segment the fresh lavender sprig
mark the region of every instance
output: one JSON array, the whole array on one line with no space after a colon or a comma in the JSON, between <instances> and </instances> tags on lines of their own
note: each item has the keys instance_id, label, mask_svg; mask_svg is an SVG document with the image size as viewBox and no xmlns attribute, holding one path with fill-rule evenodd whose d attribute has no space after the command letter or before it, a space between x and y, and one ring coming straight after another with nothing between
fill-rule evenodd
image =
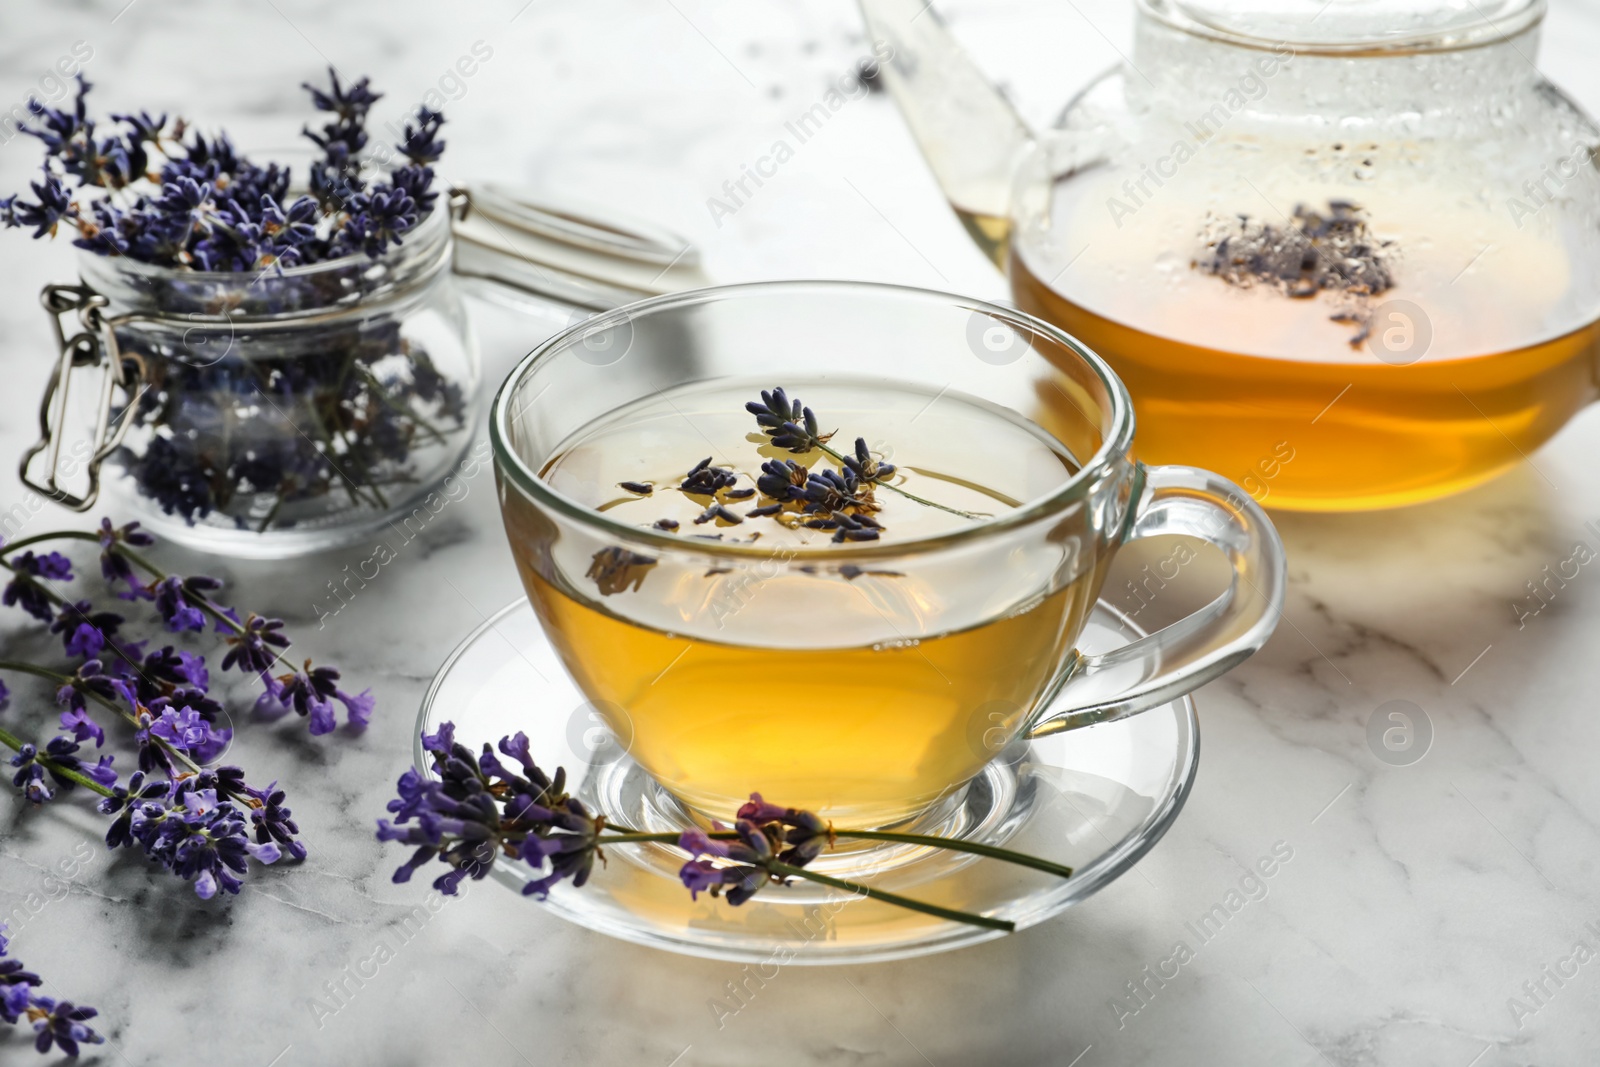
<instances>
[{"instance_id":1,"label":"fresh lavender sprig","mask_svg":"<svg viewBox=\"0 0 1600 1067\"><path fill-rule=\"evenodd\" d=\"M236 768L223 768L173 780L148 780L142 771L133 773L125 786L119 786L98 806L101 813L115 817L106 839L110 848L139 846L147 857L191 883L200 899L212 899L219 889L237 895L250 858L270 866L283 854L271 833L262 834L257 820L257 840L252 840L246 814L228 796L243 796L265 807L266 793L245 788Z\"/></svg>"},{"instance_id":2,"label":"fresh lavender sprig","mask_svg":"<svg viewBox=\"0 0 1600 1067\"><path fill-rule=\"evenodd\" d=\"M806 869L808 864L840 838L894 842L966 852L1025 866L1066 878L1072 868L1002 848L950 838L885 831L840 831L815 814L768 803L757 793L738 811L734 829L715 825L710 833L694 827L681 833L647 833L609 823L566 792L565 768L546 774L533 760L525 733L502 738L496 750L515 761L522 773L511 771L487 743L477 755L455 739L455 724L446 721L435 733L420 737L437 780L408 769L397 782L398 797L387 805L394 818L378 820L378 840L414 846L414 853L392 876L396 883L408 882L415 870L437 861L450 867L433 881L433 887L452 896L465 878L483 879L500 856L528 863L540 876L529 880L522 892L544 898L558 883L570 879L577 888L585 884L607 846L640 843L676 844L690 854L679 877L694 898L701 892L725 896L732 906L742 905L767 884L786 884L797 877L952 921L1010 933L1015 925L1009 921L950 909Z\"/></svg>"},{"instance_id":3,"label":"fresh lavender sprig","mask_svg":"<svg viewBox=\"0 0 1600 1067\"><path fill-rule=\"evenodd\" d=\"M167 575L137 551L154 542L135 522L117 528L108 519L94 532L52 530L0 547L0 567L12 575L0 599L51 626L76 664L62 669L24 660L0 660L0 669L45 678L55 686L63 735L38 745L0 728L0 744L15 751L13 783L31 803L46 803L64 790L82 787L103 796L99 811L113 818L107 847L134 847L193 886L201 898L238 891L250 859L268 865L286 854L298 860L307 855L284 794L274 783L260 789L249 784L239 767L202 767L218 758L231 740L233 730L219 725L223 706L210 694L211 678L204 655L168 645L146 652L147 640L129 640L124 616L97 609L91 599L69 599L57 587L78 580L68 557L31 547L61 540L98 544L102 576L125 602L150 604L156 621L168 632L203 632L209 624L230 643L221 667L259 676L263 689L257 708L296 711L310 721L312 734L335 729L335 703L344 703L351 726L365 726L373 706L370 690L353 696L339 687L339 671L307 662L297 669L283 657L290 644L280 620L239 613L213 599L222 584L211 577ZM97 750L107 743L107 725L120 721L131 738L138 768L122 783L107 752L95 761L79 751L91 741Z\"/></svg>"},{"instance_id":4,"label":"fresh lavender sprig","mask_svg":"<svg viewBox=\"0 0 1600 1067\"><path fill-rule=\"evenodd\" d=\"M376 703L369 690L354 695L339 686L340 672L333 667L316 667L307 659L298 668L284 656L290 644L281 620L249 614L242 620L236 610L215 601L210 595L222 586L216 579L201 575L186 577L169 575L136 551L154 541L136 522L116 528L107 517L96 532L57 531L31 536L0 548L0 566L12 571L12 580L0 594L0 603L19 606L64 635L69 652L94 650L85 660L105 659L113 672L136 680L138 698L147 701L165 697L183 706L184 693L205 692L208 684L203 658L168 648L141 658L142 641L126 647L115 640L124 618L113 613L94 613L88 601L69 602L42 580L71 581L71 562L55 551L38 557L29 546L60 540L94 541L100 545L101 573L110 584L126 586L118 597L128 601L150 600L170 632L201 631L209 619L230 647L220 667L256 675L264 688L256 710L267 713L293 711L308 719L313 735L331 733L337 725L335 704L343 704L350 726L365 728ZM136 571L150 578L141 583Z\"/></svg>"},{"instance_id":5,"label":"fresh lavender sprig","mask_svg":"<svg viewBox=\"0 0 1600 1067\"><path fill-rule=\"evenodd\" d=\"M35 1033L34 1048L43 1055L55 1048L68 1057L78 1057L81 1044L101 1044L105 1039L85 1023L98 1015L97 1009L39 995L34 991L42 982L41 976L27 970L21 961L8 956L9 942L4 933L6 924L0 924L0 1022L15 1026L31 1023Z\"/></svg>"}]
</instances>

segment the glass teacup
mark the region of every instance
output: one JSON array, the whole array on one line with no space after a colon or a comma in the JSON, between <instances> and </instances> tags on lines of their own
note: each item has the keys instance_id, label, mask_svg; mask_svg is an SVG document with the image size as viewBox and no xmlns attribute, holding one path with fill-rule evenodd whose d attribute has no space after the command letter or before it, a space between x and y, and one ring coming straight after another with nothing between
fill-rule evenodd
<instances>
[{"instance_id":1,"label":"glass teacup","mask_svg":"<svg viewBox=\"0 0 1600 1067\"><path fill-rule=\"evenodd\" d=\"M947 294L861 283L789 282L707 289L644 301L597 316L546 341L514 370L494 401L491 431L507 534L529 598L563 663L630 758L698 815L726 819L753 791L856 827L901 823L955 792L1020 739L1133 714L1164 703L1220 675L1264 644L1282 607L1285 561L1275 530L1247 494L1220 477L1187 467L1145 467L1132 459L1133 413L1125 387L1098 357L1057 328L1009 309ZM1189 618L1104 656L1082 656L1072 649L1118 548L1131 539L1161 534L1191 534L1222 549L1234 569L1230 589ZM825 509L768 515L775 498L753 488L763 463L797 462L815 472L843 470L823 449L787 450L764 435L743 404L779 386L807 403L836 456L861 448L870 463L900 468L871 488L883 509L854 528ZM707 452L727 484L681 483Z\"/></svg>"}]
</instances>

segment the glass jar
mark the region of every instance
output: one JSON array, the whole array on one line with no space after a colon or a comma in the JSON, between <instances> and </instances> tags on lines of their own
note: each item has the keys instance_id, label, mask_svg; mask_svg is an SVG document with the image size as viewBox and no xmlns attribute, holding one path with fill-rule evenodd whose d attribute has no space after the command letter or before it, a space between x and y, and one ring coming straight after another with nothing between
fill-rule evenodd
<instances>
[{"instance_id":1,"label":"glass jar","mask_svg":"<svg viewBox=\"0 0 1600 1067\"><path fill-rule=\"evenodd\" d=\"M463 466L482 411L478 351L456 276L487 282L516 302L534 298L597 309L701 280L691 248L659 230L535 204L487 186L477 198L459 189L386 252L258 273L187 271L81 252L79 285L46 287L44 303L56 321L61 356L41 410L42 439L22 458L24 483L77 511L94 505L101 479L118 515L125 512L172 540L233 557L282 558L347 543L428 506L442 480ZM76 369L94 366L104 371L91 442L68 445L68 384ZM76 315L80 332L63 329L62 319Z\"/></svg>"},{"instance_id":2,"label":"glass jar","mask_svg":"<svg viewBox=\"0 0 1600 1067\"><path fill-rule=\"evenodd\" d=\"M377 258L360 255L262 275L181 271L83 252L79 263L83 282L103 298L119 356L138 370L133 397L112 409L113 423L128 422L119 448L108 457L105 484L121 505L167 536L236 555L276 555L338 543L412 510L462 456L478 416L479 354L450 271L447 212L435 210L405 242Z\"/></svg>"}]
</instances>

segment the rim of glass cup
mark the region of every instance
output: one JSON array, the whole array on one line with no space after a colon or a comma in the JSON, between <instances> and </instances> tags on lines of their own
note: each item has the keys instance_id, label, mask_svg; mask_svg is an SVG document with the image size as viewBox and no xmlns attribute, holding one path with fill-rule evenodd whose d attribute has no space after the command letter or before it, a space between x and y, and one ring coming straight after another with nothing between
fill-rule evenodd
<instances>
[{"instance_id":1,"label":"rim of glass cup","mask_svg":"<svg viewBox=\"0 0 1600 1067\"><path fill-rule=\"evenodd\" d=\"M770 559L775 551L769 546L702 540L688 542L671 534L615 520L560 493L545 483L509 445L510 400L518 385L545 360L559 357L571 339L612 322L631 322L648 315L721 300L788 293L870 293L932 301L981 312L1031 334L1045 336L1076 354L1097 376L1110 398L1111 420L1094 455L1057 488L1010 511L939 534L924 535L890 543L868 542L781 548L786 559L841 561L893 558L954 547L1039 521L1077 503L1130 449L1134 433L1133 404L1124 384L1098 355L1065 331L1016 309L973 298L922 288L875 282L806 280L733 284L684 291L638 301L579 322L542 342L516 365L497 391L490 409L489 434L496 465L541 506L614 537L668 551L750 559Z\"/></svg>"},{"instance_id":2,"label":"rim of glass cup","mask_svg":"<svg viewBox=\"0 0 1600 1067\"><path fill-rule=\"evenodd\" d=\"M1286 45L1298 53L1317 55L1377 54L1456 51L1498 43L1541 22L1546 13L1547 0L1506 0L1475 6L1459 21L1420 29L1410 33L1355 35L1347 38L1295 39L1251 33L1195 9L1197 5L1187 0L1136 0L1141 13L1178 30L1225 43L1268 50Z\"/></svg>"}]
</instances>

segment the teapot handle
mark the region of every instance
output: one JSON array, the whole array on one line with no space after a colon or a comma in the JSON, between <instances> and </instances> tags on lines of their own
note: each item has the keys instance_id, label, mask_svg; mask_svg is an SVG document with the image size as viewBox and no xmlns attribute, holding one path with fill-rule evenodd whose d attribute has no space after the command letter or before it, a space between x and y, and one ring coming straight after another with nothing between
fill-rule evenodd
<instances>
[{"instance_id":1,"label":"teapot handle","mask_svg":"<svg viewBox=\"0 0 1600 1067\"><path fill-rule=\"evenodd\" d=\"M882 76L945 195L976 242L1003 268L1012 176L1019 156L1034 137L1009 100L974 63L927 0L859 0L871 41L889 46Z\"/></svg>"}]
</instances>

